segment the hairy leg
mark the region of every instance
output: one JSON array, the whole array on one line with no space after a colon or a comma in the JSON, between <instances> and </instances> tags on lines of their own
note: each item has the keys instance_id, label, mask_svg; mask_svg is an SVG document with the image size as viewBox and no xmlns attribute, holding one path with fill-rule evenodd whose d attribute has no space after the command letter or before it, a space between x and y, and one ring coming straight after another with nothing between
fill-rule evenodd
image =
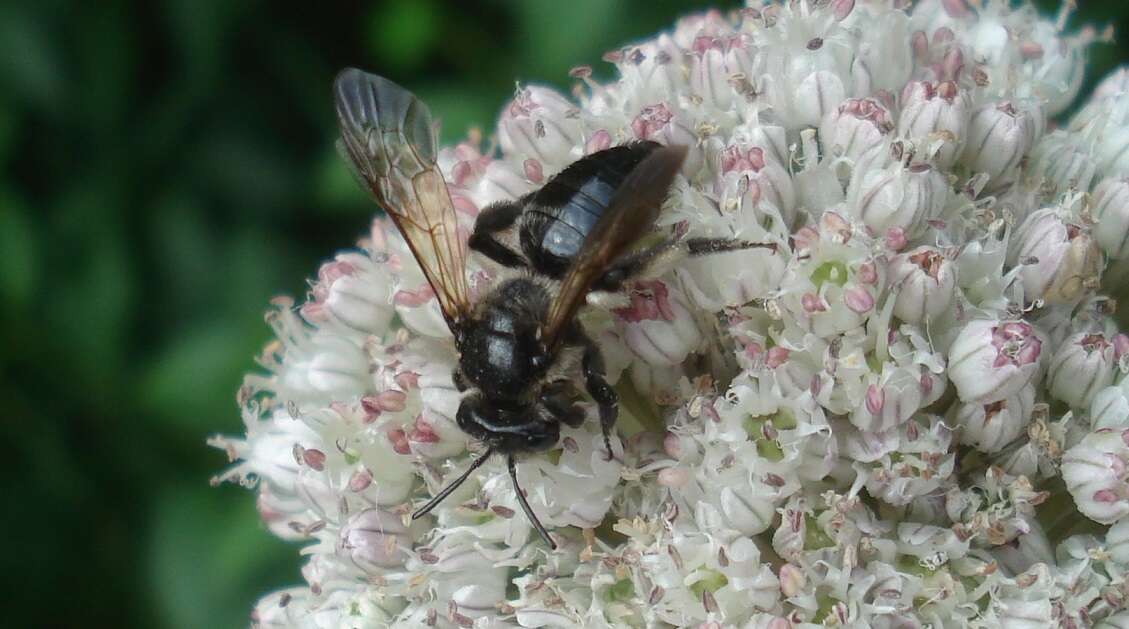
<instances>
[{"instance_id":1,"label":"hairy leg","mask_svg":"<svg viewBox=\"0 0 1129 629\"><path fill-rule=\"evenodd\" d=\"M578 400L578 393L572 383L566 380L559 380L548 384L542 390L540 397L540 402L554 418L573 428L580 426L585 419L584 410L576 404Z\"/></svg>"},{"instance_id":2,"label":"hairy leg","mask_svg":"<svg viewBox=\"0 0 1129 629\"><path fill-rule=\"evenodd\" d=\"M468 241L469 248L483 254L500 265L511 268L527 266L525 258L520 254L498 240L496 235L511 228L522 214L522 205L517 202L499 202L491 205L482 210L476 220L474 229Z\"/></svg>"},{"instance_id":3,"label":"hairy leg","mask_svg":"<svg viewBox=\"0 0 1129 629\"><path fill-rule=\"evenodd\" d=\"M607 271L593 284L593 290L604 291L619 291L625 282L643 276L660 274L683 258L755 248L768 248L775 251L777 247L771 243L761 243L729 238L687 238L677 239L671 238L645 249L624 256L611 265Z\"/></svg>"},{"instance_id":4,"label":"hairy leg","mask_svg":"<svg viewBox=\"0 0 1129 629\"><path fill-rule=\"evenodd\" d=\"M605 378L605 366L603 357L598 347L577 323L571 331L569 342L583 349L582 364L582 373L585 379L585 388L597 403L602 433L607 451L607 460L613 459L613 452L610 441L610 436L618 417L618 394Z\"/></svg>"}]
</instances>

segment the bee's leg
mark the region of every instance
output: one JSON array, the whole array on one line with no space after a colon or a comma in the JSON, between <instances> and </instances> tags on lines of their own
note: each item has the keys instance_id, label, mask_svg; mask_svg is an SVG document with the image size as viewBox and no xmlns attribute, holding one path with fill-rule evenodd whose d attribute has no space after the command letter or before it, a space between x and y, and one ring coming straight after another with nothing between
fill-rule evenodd
<instances>
[{"instance_id":1,"label":"bee's leg","mask_svg":"<svg viewBox=\"0 0 1129 629\"><path fill-rule=\"evenodd\" d=\"M585 411L577 405L578 393L572 383L566 380L558 380L545 385L540 395L540 402L554 418L573 428L579 427L585 421Z\"/></svg>"},{"instance_id":2,"label":"bee's leg","mask_svg":"<svg viewBox=\"0 0 1129 629\"><path fill-rule=\"evenodd\" d=\"M469 386L459 367L456 367L452 373L452 380L455 387L460 393L466 391Z\"/></svg>"},{"instance_id":3,"label":"bee's leg","mask_svg":"<svg viewBox=\"0 0 1129 629\"><path fill-rule=\"evenodd\" d=\"M642 276L659 275L684 258L756 248L768 248L774 251L778 248L774 243L754 242L730 238L670 238L650 247L624 256L610 265L608 269L593 285L593 290L606 291L619 291L625 282Z\"/></svg>"},{"instance_id":4,"label":"bee's leg","mask_svg":"<svg viewBox=\"0 0 1129 629\"><path fill-rule=\"evenodd\" d=\"M607 452L607 460L611 460L614 456L610 440L610 436L618 416L618 395L612 386L605 380L605 366L603 357L597 345L576 325L573 329L573 342L583 348L582 369L585 380L586 389L596 402L598 407L602 432Z\"/></svg>"},{"instance_id":5,"label":"bee's leg","mask_svg":"<svg viewBox=\"0 0 1129 629\"><path fill-rule=\"evenodd\" d=\"M491 204L480 212L475 223L474 229L468 241L469 248L483 254L500 265L511 268L527 266L526 260L519 252L515 251L498 240L496 235L513 227L522 212L522 205L518 202L509 201Z\"/></svg>"}]
</instances>

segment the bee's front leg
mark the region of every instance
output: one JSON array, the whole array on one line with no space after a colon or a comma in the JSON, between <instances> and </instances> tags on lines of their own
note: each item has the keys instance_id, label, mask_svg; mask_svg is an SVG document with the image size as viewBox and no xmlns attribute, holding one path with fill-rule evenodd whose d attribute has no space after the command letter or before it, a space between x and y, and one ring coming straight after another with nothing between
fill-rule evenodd
<instances>
[{"instance_id":1,"label":"bee's front leg","mask_svg":"<svg viewBox=\"0 0 1129 629\"><path fill-rule=\"evenodd\" d=\"M579 398L579 393L570 381L564 380L557 380L546 385L541 391L540 400L541 404L550 414L555 419L573 428L579 427L585 421L585 413L582 407L576 404Z\"/></svg>"},{"instance_id":2,"label":"bee's front leg","mask_svg":"<svg viewBox=\"0 0 1129 629\"><path fill-rule=\"evenodd\" d=\"M452 380L455 387L460 393L465 392L469 387L460 367L455 367L452 373Z\"/></svg>"}]
</instances>

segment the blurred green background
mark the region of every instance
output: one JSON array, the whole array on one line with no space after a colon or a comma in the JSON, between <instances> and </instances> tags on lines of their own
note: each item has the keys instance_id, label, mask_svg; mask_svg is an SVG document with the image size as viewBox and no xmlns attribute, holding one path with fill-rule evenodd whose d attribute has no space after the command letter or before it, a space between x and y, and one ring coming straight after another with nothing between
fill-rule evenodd
<instances>
[{"instance_id":1,"label":"blurred green background","mask_svg":"<svg viewBox=\"0 0 1129 629\"><path fill-rule=\"evenodd\" d=\"M590 63L604 79L612 74L601 53L666 27L683 13L713 5L732 9L738 2L611 0L445 2L426 0L327 3L179 0L83 3L60 0L10 0L0 3L0 340L0 409L11 474L0 480L4 508L2 568L6 626L239 627L262 592L299 581L297 547L276 541L258 525L251 493L234 486L210 488L207 479L226 465L222 454L203 445L207 434L241 430L233 394L269 333L261 317L269 297L280 293L301 296L319 263L364 233L373 211L334 155L330 84L338 68L354 64L390 77L420 94L444 123L445 141L457 140L471 124L488 130L517 81L546 82L567 90L569 67ZM1129 6L1084 0L1076 22L1112 22L1129 34ZM1095 47L1090 81L1129 57L1126 47Z\"/></svg>"}]
</instances>

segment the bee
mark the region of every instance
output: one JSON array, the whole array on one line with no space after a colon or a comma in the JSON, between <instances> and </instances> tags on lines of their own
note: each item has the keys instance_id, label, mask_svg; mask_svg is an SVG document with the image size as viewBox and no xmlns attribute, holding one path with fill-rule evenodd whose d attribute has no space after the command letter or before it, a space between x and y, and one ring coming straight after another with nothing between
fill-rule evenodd
<instances>
[{"instance_id":1,"label":"bee","mask_svg":"<svg viewBox=\"0 0 1129 629\"><path fill-rule=\"evenodd\" d=\"M490 205L479 214L468 242L460 238L455 210L436 160L436 129L426 105L411 93L386 78L347 68L337 76L334 88L342 154L360 181L398 228L432 288L459 355L452 380L463 395L455 418L460 429L488 447L463 473L412 514L415 520L432 510L494 454L504 455L520 507L549 547L557 546L529 505L516 476L516 456L552 449L559 440L561 423L576 428L586 420L578 380L596 404L608 457L612 454L610 438L618 413L618 395L606 379L602 353L576 318L591 291L617 292L628 281L679 255L696 255L771 245L727 239L669 237L647 248L631 249L652 227L688 149L642 141L602 150L574 162L539 189L516 200ZM471 299L464 267L469 248L516 272L475 301Z\"/></svg>"}]
</instances>

